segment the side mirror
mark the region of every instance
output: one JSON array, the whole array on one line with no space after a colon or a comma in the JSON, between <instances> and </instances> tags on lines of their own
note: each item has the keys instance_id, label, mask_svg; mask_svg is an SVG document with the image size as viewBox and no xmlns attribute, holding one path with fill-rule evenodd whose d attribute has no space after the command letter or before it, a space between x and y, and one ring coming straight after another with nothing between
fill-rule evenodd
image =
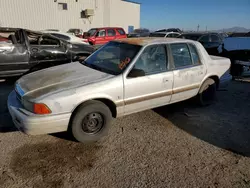
<instances>
[{"instance_id":1,"label":"side mirror","mask_svg":"<svg viewBox=\"0 0 250 188\"><path fill-rule=\"evenodd\" d=\"M145 76L145 72L143 70L139 69L137 69L133 68L128 75L129 78L133 78L138 77Z\"/></svg>"}]
</instances>

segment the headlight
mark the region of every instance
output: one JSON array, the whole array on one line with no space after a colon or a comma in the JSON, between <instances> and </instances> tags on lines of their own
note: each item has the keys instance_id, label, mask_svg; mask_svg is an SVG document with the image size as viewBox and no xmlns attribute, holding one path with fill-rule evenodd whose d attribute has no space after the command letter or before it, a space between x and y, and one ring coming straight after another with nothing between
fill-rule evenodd
<instances>
[{"instance_id":1,"label":"headlight","mask_svg":"<svg viewBox=\"0 0 250 188\"><path fill-rule=\"evenodd\" d=\"M44 115L45 114L50 114L51 112L51 111L47 105L42 103L34 103L24 100L23 101L23 105L25 109L33 113L38 114Z\"/></svg>"}]
</instances>

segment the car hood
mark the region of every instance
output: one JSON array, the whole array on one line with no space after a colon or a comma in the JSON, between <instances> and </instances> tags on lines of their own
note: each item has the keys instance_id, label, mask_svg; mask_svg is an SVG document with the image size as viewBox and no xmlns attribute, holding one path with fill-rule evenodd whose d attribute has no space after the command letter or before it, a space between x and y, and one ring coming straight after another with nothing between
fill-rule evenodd
<instances>
[{"instance_id":1,"label":"car hood","mask_svg":"<svg viewBox=\"0 0 250 188\"><path fill-rule=\"evenodd\" d=\"M16 89L23 98L31 101L35 99L43 97L50 94L65 90L71 89L89 84L94 83L108 79L114 76L88 67L78 62L73 62L75 63L71 63L50 68L41 70L27 75L20 78L16 83Z\"/></svg>"}]
</instances>

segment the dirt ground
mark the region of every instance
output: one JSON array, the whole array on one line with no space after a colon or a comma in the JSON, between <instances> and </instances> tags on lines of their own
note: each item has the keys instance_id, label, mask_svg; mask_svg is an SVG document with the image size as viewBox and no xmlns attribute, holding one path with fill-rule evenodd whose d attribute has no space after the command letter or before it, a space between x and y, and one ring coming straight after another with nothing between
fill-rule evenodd
<instances>
[{"instance_id":1,"label":"dirt ground","mask_svg":"<svg viewBox=\"0 0 250 188\"><path fill-rule=\"evenodd\" d=\"M85 188L90 187L114 188L141 187L171 188L178 187L185 188L203 187L250 188L250 101L250 83L233 81L224 89L218 90L218 98L215 104L207 107L199 107L193 104L193 100L180 103L138 113L115 120L108 136L93 145L84 145L70 140L65 133L60 133L51 135L29 136L16 131L9 117L6 105L7 95L13 87L12 83L0 82L0 187L37 187L62 187L69 188L81 187Z\"/></svg>"}]
</instances>

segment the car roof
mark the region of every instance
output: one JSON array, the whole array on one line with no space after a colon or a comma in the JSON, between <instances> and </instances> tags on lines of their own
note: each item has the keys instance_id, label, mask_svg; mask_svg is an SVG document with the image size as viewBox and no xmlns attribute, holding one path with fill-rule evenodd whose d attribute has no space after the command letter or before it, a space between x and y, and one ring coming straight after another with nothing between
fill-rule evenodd
<instances>
[{"instance_id":1,"label":"car roof","mask_svg":"<svg viewBox=\"0 0 250 188\"><path fill-rule=\"evenodd\" d=\"M170 33L177 34L181 34L178 32L152 32L152 34L172 34Z\"/></svg>"},{"instance_id":2,"label":"car roof","mask_svg":"<svg viewBox=\"0 0 250 188\"><path fill-rule=\"evenodd\" d=\"M117 39L114 41L125 43L136 45L144 46L152 44L158 44L173 43L190 42L195 43L193 42L195 41L186 39L178 38L167 38L151 37L140 37L136 38L131 38Z\"/></svg>"},{"instance_id":3,"label":"car roof","mask_svg":"<svg viewBox=\"0 0 250 188\"><path fill-rule=\"evenodd\" d=\"M192 36L190 35L195 36L207 35L212 34L217 34L219 33L211 32L186 32L188 33L183 33L180 35L189 35Z\"/></svg>"},{"instance_id":4,"label":"car roof","mask_svg":"<svg viewBox=\"0 0 250 188\"><path fill-rule=\"evenodd\" d=\"M98 28L90 28L93 29L124 29L121 27L100 27Z\"/></svg>"}]
</instances>

